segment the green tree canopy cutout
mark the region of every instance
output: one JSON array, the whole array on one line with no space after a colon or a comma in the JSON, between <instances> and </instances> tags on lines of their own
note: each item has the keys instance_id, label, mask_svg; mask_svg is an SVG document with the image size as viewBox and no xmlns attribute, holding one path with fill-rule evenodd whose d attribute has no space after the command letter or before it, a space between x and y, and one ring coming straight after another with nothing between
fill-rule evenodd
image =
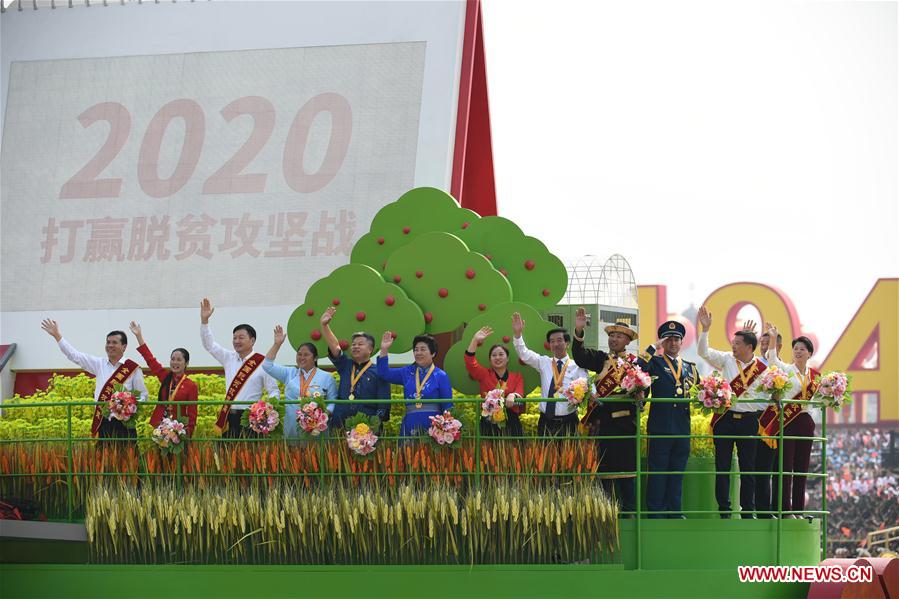
<instances>
[{"instance_id":1,"label":"green tree canopy cutout","mask_svg":"<svg viewBox=\"0 0 899 599\"><path fill-rule=\"evenodd\" d=\"M469 226L454 233L472 250L485 255L492 263L494 267L507 277L512 287L514 300L527 303L538 309L547 309L556 305L566 292L568 282L566 269L561 260L551 253L541 241L533 237L526 236L514 222L498 216L487 216L471 222Z\"/></svg>"},{"instance_id":2,"label":"green tree canopy cutout","mask_svg":"<svg viewBox=\"0 0 899 599\"><path fill-rule=\"evenodd\" d=\"M403 288L411 300L418 304L423 312L427 332L440 333L454 330L477 315L498 304L511 301L513 293L508 281L483 255L472 251L457 237L449 233L434 231L420 235L410 243L398 249L390 255L384 271L385 277Z\"/></svg>"},{"instance_id":3,"label":"green tree canopy cutout","mask_svg":"<svg viewBox=\"0 0 899 599\"><path fill-rule=\"evenodd\" d=\"M355 332L366 331L374 336L376 352L383 332L389 330L397 334L393 347L399 352L411 349L413 338L425 329L425 320L422 310L399 286L385 281L378 272L368 266L360 264L348 264L338 268L328 276L319 280L308 289L304 303L294 311L288 322L287 328L289 341L295 349L303 342L312 342L317 346L320 357L326 356L328 349L320 327L321 316L328 307L335 306L337 310L329 326L343 346L348 343Z\"/></svg>"},{"instance_id":4,"label":"green tree canopy cutout","mask_svg":"<svg viewBox=\"0 0 899 599\"><path fill-rule=\"evenodd\" d=\"M480 218L478 214L470 210L462 208L452 196L441 190L429 187L419 187L407 192L394 202L386 205L379 210L372 221L369 231L356 242L351 253L351 263L368 265L382 273L384 263L394 251L412 242L420 235L434 231L452 232L463 229Z\"/></svg>"},{"instance_id":5,"label":"green tree canopy cutout","mask_svg":"<svg viewBox=\"0 0 899 599\"><path fill-rule=\"evenodd\" d=\"M548 345L545 338L548 331L556 326L552 323L543 319L537 310L527 303L516 301L496 305L484 313L472 319L467 325L460 340L450 348L444 359L444 369L448 374L453 387L464 394L476 396L480 393L478 383L470 378L464 363L464 354L475 333L484 326L490 326L494 331L476 351L476 358L482 366L490 368L489 348L498 342L506 346L510 353L509 371L522 373L524 378L524 390L526 395L540 385L540 376L536 370L521 363L513 346L512 339L511 317L514 312L519 312L526 325L523 333L523 337L528 348L538 353L549 355Z\"/></svg>"}]
</instances>

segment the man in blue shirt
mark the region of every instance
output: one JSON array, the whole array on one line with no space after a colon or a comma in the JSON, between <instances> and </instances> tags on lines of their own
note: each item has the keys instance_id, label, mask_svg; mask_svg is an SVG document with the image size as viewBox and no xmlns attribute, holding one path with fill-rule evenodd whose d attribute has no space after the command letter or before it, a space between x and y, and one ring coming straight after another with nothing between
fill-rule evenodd
<instances>
[{"instance_id":1,"label":"man in blue shirt","mask_svg":"<svg viewBox=\"0 0 899 599\"><path fill-rule=\"evenodd\" d=\"M328 356L340 377L337 398L343 400L355 400L390 399L390 384L377 376L375 365L370 359L375 347L374 337L365 331L352 334L349 350L349 357L342 350L336 336L328 325L336 312L336 308L330 306L321 317L321 326L323 335L328 345ZM337 404L331 418L331 428L342 427L344 420L360 412L370 416L378 416L383 424L390 418L390 403L362 403L357 405L345 404Z\"/></svg>"}]
</instances>

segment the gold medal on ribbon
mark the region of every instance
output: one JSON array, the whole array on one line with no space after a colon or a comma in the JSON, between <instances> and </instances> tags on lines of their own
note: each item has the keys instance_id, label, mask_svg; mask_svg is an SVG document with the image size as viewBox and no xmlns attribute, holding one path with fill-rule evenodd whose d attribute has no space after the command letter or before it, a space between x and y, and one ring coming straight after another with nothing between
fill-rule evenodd
<instances>
[{"instance_id":1,"label":"gold medal on ribbon","mask_svg":"<svg viewBox=\"0 0 899 599\"><path fill-rule=\"evenodd\" d=\"M348 400L354 400L355 398L354 394L352 393L351 392L348 396Z\"/></svg>"},{"instance_id":2,"label":"gold medal on ribbon","mask_svg":"<svg viewBox=\"0 0 899 599\"><path fill-rule=\"evenodd\" d=\"M423 388L435 370L435 365L432 363L423 380L420 379L420 370L416 365L415 374L415 380L416 388L415 399L421 399L423 395ZM423 408L423 403L418 402L414 405L418 409Z\"/></svg>"},{"instance_id":3,"label":"gold medal on ribbon","mask_svg":"<svg viewBox=\"0 0 899 599\"><path fill-rule=\"evenodd\" d=\"M369 361L364 368L362 368L357 374L355 363L351 369L350 384L351 382L350 391L348 398L350 400L354 400L355 396L354 391L357 384L361 378L364 373L371 367L373 363Z\"/></svg>"}]
</instances>

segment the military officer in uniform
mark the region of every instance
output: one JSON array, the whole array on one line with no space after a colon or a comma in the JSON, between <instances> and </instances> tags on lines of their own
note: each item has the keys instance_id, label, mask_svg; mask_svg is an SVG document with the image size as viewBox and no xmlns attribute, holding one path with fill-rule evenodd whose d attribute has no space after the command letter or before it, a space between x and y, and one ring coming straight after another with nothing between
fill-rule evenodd
<instances>
[{"instance_id":1,"label":"military officer in uniform","mask_svg":"<svg viewBox=\"0 0 899 599\"><path fill-rule=\"evenodd\" d=\"M600 473L636 472L636 432L638 405L633 401L613 401L603 402L600 397L598 402L591 404L583 422L591 436L630 436L630 439L619 439L597 440L601 457L599 468ZM584 347L584 336L587 319L584 308L576 310L572 356L579 367L596 372L597 392L600 396L607 396L616 388L623 372L624 362L633 362L637 357L626 352L626 346L637 338L637 332L624 323L610 325L604 329L608 336L609 353ZM622 512L635 511L635 474L613 474L602 477L603 488L610 497L614 494L619 500Z\"/></svg>"},{"instance_id":2,"label":"military officer in uniform","mask_svg":"<svg viewBox=\"0 0 899 599\"><path fill-rule=\"evenodd\" d=\"M679 355L686 327L675 321L667 321L659 327L657 344L648 347L636 362L649 374L656 377L651 386L651 398L683 399L675 402L651 402L647 428L648 435L689 435L691 431L689 390L698 380L699 374L695 363L683 360ZM649 518L684 518L680 515L683 474L650 474L647 486L646 503L649 511L664 512L668 514L651 514ZM690 451L690 438L679 438L650 438L648 450L648 468L650 472L685 471Z\"/></svg>"}]
</instances>

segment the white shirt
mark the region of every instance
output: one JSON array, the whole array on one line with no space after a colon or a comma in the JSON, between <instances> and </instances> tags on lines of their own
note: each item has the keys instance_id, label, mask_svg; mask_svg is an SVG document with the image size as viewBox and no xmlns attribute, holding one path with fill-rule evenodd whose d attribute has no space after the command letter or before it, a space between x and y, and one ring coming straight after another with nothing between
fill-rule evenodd
<instances>
[{"instance_id":1,"label":"white shirt","mask_svg":"<svg viewBox=\"0 0 899 599\"><path fill-rule=\"evenodd\" d=\"M789 400L794 398L801 390L802 383L799 377L800 374L810 377L811 375L807 364L805 373L801 373L795 364L787 364L781 361L774 350L770 349L767 354L771 364L782 370L788 374L792 387L788 393L788 397L784 398L784 403L789 403ZM807 411L815 418L820 416L820 406L805 404L801 404L802 410Z\"/></svg>"},{"instance_id":2,"label":"white shirt","mask_svg":"<svg viewBox=\"0 0 899 599\"><path fill-rule=\"evenodd\" d=\"M239 411L244 410L261 398L264 389L272 400L280 400L280 393L276 380L264 372L261 363L246 381L235 398L230 410ZM224 348L216 342L208 325L201 324L201 338L204 348L224 367L227 391L237 373L244 364L245 358L241 358L235 351ZM251 402L241 404L236 402ZM251 353L245 357L250 357Z\"/></svg>"},{"instance_id":3,"label":"white shirt","mask_svg":"<svg viewBox=\"0 0 899 599\"><path fill-rule=\"evenodd\" d=\"M124 361L124 359L112 364L107 357L101 357L85 354L77 350L65 339L61 338L58 344L61 351L68 359L78 365L83 369L96 377L95 384L94 399L97 400L104 386L111 376ZM146 401L148 394L141 369L137 368L134 372L125 382L122 386L127 390L141 393L140 401Z\"/></svg>"},{"instance_id":4,"label":"white shirt","mask_svg":"<svg viewBox=\"0 0 899 599\"><path fill-rule=\"evenodd\" d=\"M740 376L741 372L751 364L741 362L735 358L732 352L722 352L708 347L708 332L702 332L699 337L697 353L713 367L721 372L723 377L730 382ZM761 403L737 401L730 410L734 412L748 412L763 411L770 404L766 401L770 398L769 394L760 389L761 376L758 376L745 392L740 396L739 400L756 399L762 399Z\"/></svg>"},{"instance_id":5,"label":"white shirt","mask_svg":"<svg viewBox=\"0 0 899 599\"><path fill-rule=\"evenodd\" d=\"M538 371L541 379L541 388L544 394L549 390L553 380L553 368L556 358L539 354L527 348L523 337L513 338L513 344L520 358L524 363ZM563 387L577 378L586 378L590 375L586 370L577 366L573 359L566 356L562 361L567 363L561 386ZM556 402L555 416L559 417L568 415L577 412L577 406L570 405L567 401ZM542 414L546 412L546 402L540 402L539 409Z\"/></svg>"}]
</instances>

